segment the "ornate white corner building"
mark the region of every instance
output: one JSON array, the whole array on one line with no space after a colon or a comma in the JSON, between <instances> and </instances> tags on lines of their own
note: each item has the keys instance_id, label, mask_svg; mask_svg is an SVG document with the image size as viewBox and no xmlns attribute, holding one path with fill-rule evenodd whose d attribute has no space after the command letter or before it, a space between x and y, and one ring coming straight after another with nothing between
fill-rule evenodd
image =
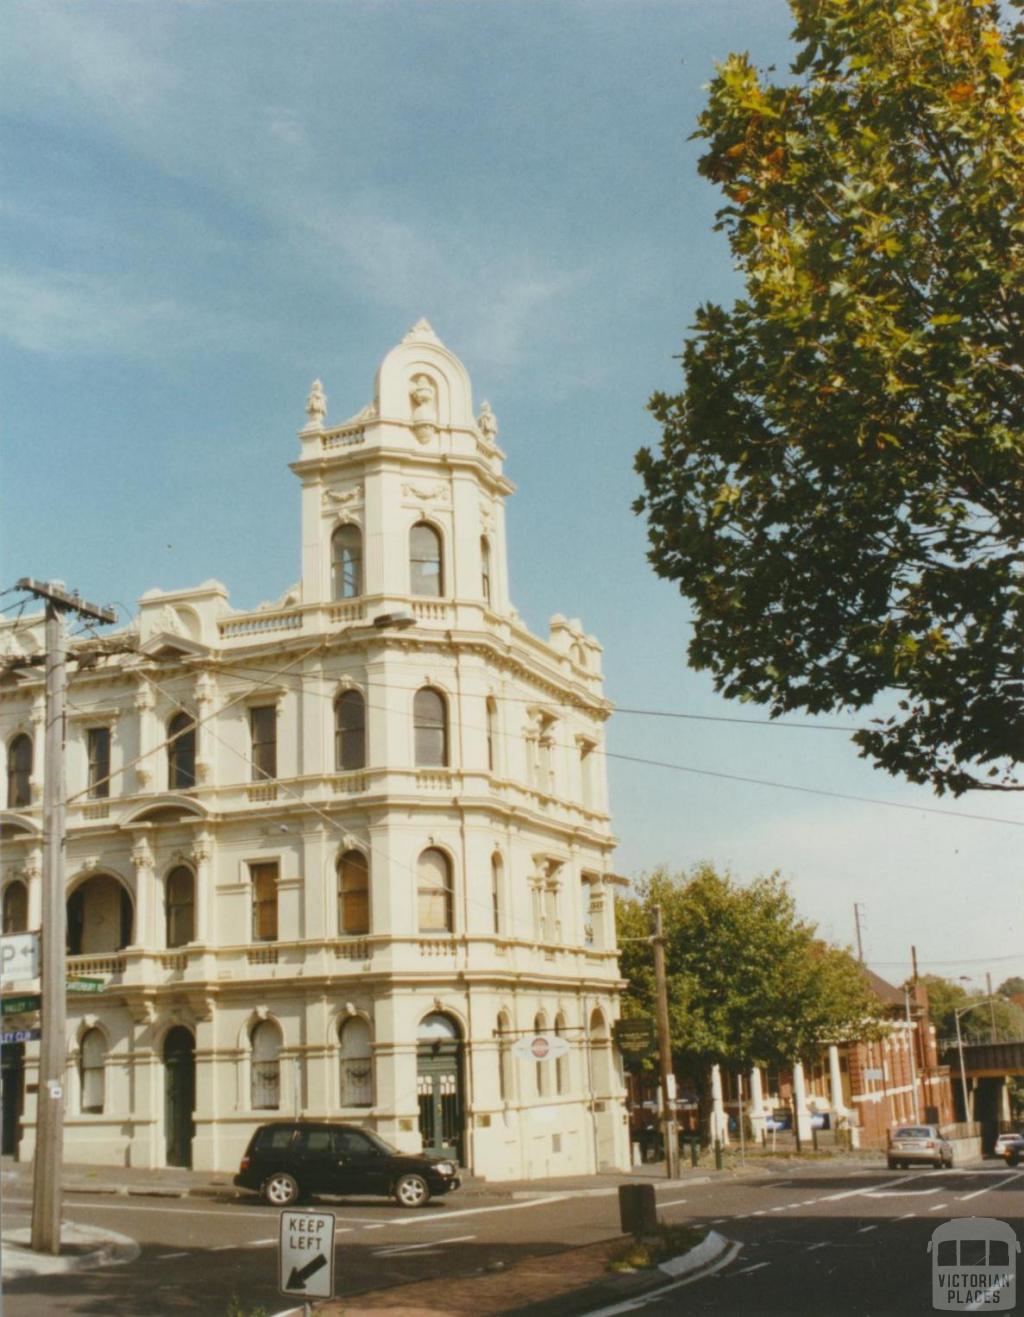
<instances>
[{"instance_id":1,"label":"ornate white corner building","mask_svg":"<svg viewBox=\"0 0 1024 1317\"><path fill-rule=\"evenodd\" d=\"M602 693L601 646L576 623L556 614L546 641L529 633L510 602L505 533L507 480L490 405L475 416L467 371L423 321L380 364L373 401L346 424L330 425L323 385L312 384L294 472L301 487L301 581L254 612L234 612L219 581L178 592L148 591L121 649L73 672L67 733L69 977L95 981L68 992L65 1158L71 1162L234 1169L256 1123L279 1116L333 1117L367 1125L400 1148L456 1155L473 1173L495 1179L575 1173L629 1164L622 1082L611 1035L618 1008L611 835L602 747L610 705ZM39 667L20 667L0 684L6 791L1 815L4 932L40 927L43 684ZM36 1042L4 1048L4 1148L27 1160L34 1145ZM514 1044L534 1033L561 1034L569 1050L556 1060L521 1059ZM42 627L0 625L0 645L8 656L41 649Z\"/></svg>"}]
</instances>

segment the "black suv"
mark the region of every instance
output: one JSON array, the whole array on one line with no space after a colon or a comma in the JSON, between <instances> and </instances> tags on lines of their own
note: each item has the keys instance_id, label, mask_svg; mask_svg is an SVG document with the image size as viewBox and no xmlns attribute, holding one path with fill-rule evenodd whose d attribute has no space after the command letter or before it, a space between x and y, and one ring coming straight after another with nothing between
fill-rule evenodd
<instances>
[{"instance_id":1,"label":"black suv","mask_svg":"<svg viewBox=\"0 0 1024 1317\"><path fill-rule=\"evenodd\" d=\"M403 1207L421 1207L433 1196L443 1194L459 1187L458 1167L453 1161L400 1153L372 1132L347 1124L306 1121L266 1123L255 1129L233 1184L259 1193L267 1203L277 1207L289 1207L305 1194L326 1194L342 1196L368 1194L391 1195Z\"/></svg>"}]
</instances>

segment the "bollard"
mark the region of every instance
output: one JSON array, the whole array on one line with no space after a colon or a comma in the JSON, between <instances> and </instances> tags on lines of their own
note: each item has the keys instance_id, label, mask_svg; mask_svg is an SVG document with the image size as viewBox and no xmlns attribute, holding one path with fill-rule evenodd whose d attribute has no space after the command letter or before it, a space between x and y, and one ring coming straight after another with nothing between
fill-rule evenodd
<instances>
[{"instance_id":1,"label":"bollard","mask_svg":"<svg viewBox=\"0 0 1024 1317\"><path fill-rule=\"evenodd\" d=\"M723 1147L720 1139L716 1139L714 1146L715 1166L716 1170L723 1170Z\"/></svg>"},{"instance_id":2,"label":"bollard","mask_svg":"<svg viewBox=\"0 0 1024 1317\"><path fill-rule=\"evenodd\" d=\"M699 1163L699 1139L695 1137L690 1143L691 1165L693 1168L697 1168Z\"/></svg>"},{"instance_id":3,"label":"bollard","mask_svg":"<svg viewBox=\"0 0 1024 1317\"><path fill-rule=\"evenodd\" d=\"M637 1168L642 1165L642 1157L641 1146L639 1142L635 1141L631 1144L632 1152L632 1167Z\"/></svg>"},{"instance_id":4,"label":"bollard","mask_svg":"<svg viewBox=\"0 0 1024 1317\"><path fill-rule=\"evenodd\" d=\"M618 1186L620 1224L623 1232L639 1237L656 1233L658 1223L655 1190L653 1184L627 1184Z\"/></svg>"}]
</instances>

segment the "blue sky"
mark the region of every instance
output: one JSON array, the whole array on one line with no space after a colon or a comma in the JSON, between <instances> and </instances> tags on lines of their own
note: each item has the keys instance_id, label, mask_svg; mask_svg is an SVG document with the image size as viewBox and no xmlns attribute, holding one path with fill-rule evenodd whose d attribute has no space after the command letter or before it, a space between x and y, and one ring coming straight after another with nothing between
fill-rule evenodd
<instances>
[{"instance_id":1,"label":"blue sky","mask_svg":"<svg viewBox=\"0 0 1024 1317\"><path fill-rule=\"evenodd\" d=\"M299 575L298 488L288 469L310 379L322 376L335 421L367 401L378 359L423 315L468 365L477 398L491 399L518 492L509 509L512 592L527 622L543 635L550 613L578 614L604 644L608 692L622 706L746 720L760 714L715 697L708 678L685 668L688 605L646 566L644 525L632 514L634 450L658 438L644 405L652 390L678 387L678 351L698 302L731 299L738 287L724 239L711 231L717 194L696 175L697 144L688 140L716 59L737 48L782 71L792 54L785 0L562 3L253 0L249 3L13 2L6 5L0 93L3 163L1 332L4 342L3 584L24 573L65 578L90 597L133 603L144 590L223 579L237 608L277 596ZM867 958L888 978L902 977L914 942L923 964L951 974L1023 973L1019 827L925 813L931 808L1024 822L1024 801L992 795L945 801L870 769L840 732L622 715L612 722L612 752L886 801L895 809L609 760L620 872L712 859L744 878L778 868L791 882L802 911L839 942L853 940L852 902L863 902Z\"/></svg>"}]
</instances>

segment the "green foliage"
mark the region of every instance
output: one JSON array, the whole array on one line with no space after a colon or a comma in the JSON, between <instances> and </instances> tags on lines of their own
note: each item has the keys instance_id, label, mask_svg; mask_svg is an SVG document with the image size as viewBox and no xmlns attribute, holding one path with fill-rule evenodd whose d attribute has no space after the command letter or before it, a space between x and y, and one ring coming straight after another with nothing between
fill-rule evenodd
<instances>
[{"instance_id":1,"label":"green foliage","mask_svg":"<svg viewBox=\"0 0 1024 1317\"><path fill-rule=\"evenodd\" d=\"M776 876L759 878L743 887L705 863L675 877L660 869L636 883L634 896L620 901L617 908L622 973L629 983L624 996L624 1014L654 1016L654 975L651 948L645 941L629 941L651 933L653 906L662 906L674 1060L679 1068L698 1074L714 1061L732 1067L789 1062L826 1041L873 1034L879 1006L850 953L827 946L817 938L814 926L800 919L785 884Z\"/></svg>"},{"instance_id":2,"label":"green foliage","mask_svg":"<svg viewBox=\"0 0 1024 1317\"><path fill-rule=\"evenodd\" d=\"M998 1001L988 1004L985 993L967 990L959 983L934 975L923 975L921 981L927 989L930 1016L940 1042L948 1042L956 1038L955 1010L974 1005L974 1009L961 1015L960 1027L964 1042L986 1042L990 1040L993 1022L998 1040L1013 1040L1024 1039L1024 1009L1011 1002ZM996 990L996 995L1006 995L1006 984L1013 984L1012 978Z\"/></svg>"},{"instance_id":3,"label":"green foliage","mask_svg":"<svg viewBox=\"0 0 1024 1317\"><path fill-rule=\"evenodd\" d=\"M1003 981L996 989L997 994L1006 997L1024 996L1024 977L1018 976L1011 976Z\"/></svg>"},{"instance_id":4,"label":"green foliage","mask_svg":"<svg viewBox=\"0 0 1024 1317\"><path fill-rule=\"evenodd\" d=\"M731 308L703 305L684 350L684 392L654 395L649 406L664 430L660 453L639 452L652 565L694 603L696 617L688 659L729 696L770 706L772 715L865 708L885 692L897 692L897 712L854 735L862 755L888 771L957 795L971 788L1020 791L1024 741L1024 555L1024 24L1001 32L997 5L986 0L791 0L800 52L789 79L773 84L737 53L720 65L696 134L707 144L699 170L725 192L717 226L726 232L747 291Z\"/></svg>"},{"instance_id":5,"label":"green foliage","mask_svg":"<svg viewBox=\"0 0 1024 1317\"><path fill-rule=\"evenodd\" d=\"M607 1269L614 1272L628 1272L651 1268L669 1259L679 1257L697 1247L709 1234L707 1227L695 1227L683 1224L671 1224L659 1220L656 1235L630 1241L612 1250L608 1257Z\"/></svg>"},{"instance_id":6,"label":"green foliage","mask_svg":"<svg viewBox=\"0 0 1024 1317\"><path fill-rule=\"evenodd\" d=\"M232 1294L225 1312L225 1317L268 1317L266 1308L261 1305L252 1309L247 1308L237 1294Z\"/></svg>"}]
</instances>

